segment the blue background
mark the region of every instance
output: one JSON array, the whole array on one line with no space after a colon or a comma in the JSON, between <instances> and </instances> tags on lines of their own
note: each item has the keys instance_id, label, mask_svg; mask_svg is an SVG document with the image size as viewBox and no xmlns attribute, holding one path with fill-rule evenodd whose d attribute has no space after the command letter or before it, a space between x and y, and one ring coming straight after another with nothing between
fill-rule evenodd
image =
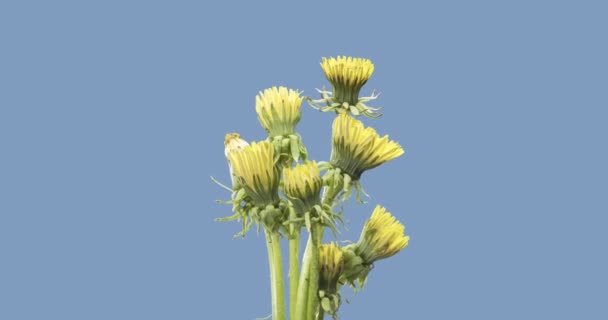
<instances>
[{"instance_id":1,"label":"blue background","mask_svg":"<svg viewBox=\"0 0 608 320\"><path fill-rule=\"evenodd\" d=\"M340 239L355 239L376 202L384 205L406 225L411 245L393 258L377 263L364 292L354 296L347 287L343 294L352 302L341 307L342 319L580 319L607 319L607 169L608 46L606 40L608 6L602 1L411 1L391 4L353 1L239 3L167 2L2 1L0 13L0 319L250 319L270 315L267 261L263 237L252 232L243 240L230 239L239 229L238 223L216 223L212 219L229 214L229 208L213 202L229 195L209 181L209 175L229 181L223 150L223 135L236 130L250 141L265 138L254 113L254 96L260 89L283 84L316 97L315 89L328 85L318 65L321 56L346 55L369 57L377 67L363 94L379 89L385 117L365 121L403 144L408 154L363 176L364 187L372 196L368 205L346 204L349 230ZM331 116L305 107L299 129L313 159L328 159Z\"/></svg>"}]
</instances>

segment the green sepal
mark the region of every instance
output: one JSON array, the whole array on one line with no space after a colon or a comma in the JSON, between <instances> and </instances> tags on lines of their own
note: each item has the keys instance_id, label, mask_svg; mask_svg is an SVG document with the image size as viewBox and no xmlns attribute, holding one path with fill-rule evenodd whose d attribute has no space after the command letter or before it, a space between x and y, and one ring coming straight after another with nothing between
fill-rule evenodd
<instances>
[{"instance_id":1,"label":"green sepal","mask_svg":"<svg viewBox=\"0 0 608 320\"><path fill-rule=\"evenodd\" d=\"M239 219L241 216L241 212L236 212L236 213L230 216L225 217L215 218L214 221L221 222L229 221L233 221Z\"/></svg>"},{"instance_id":2,"label":"green sepal","mask_svg":"<svg viewBox=\"0 0 608 320\"><path fill-rule=\"evenodd\" d=\"M234 191L229 187L225 185L216 179L212 176L210 176L210 178L212 181L213 182L222 188L230 192Z\"/></svg>"},{"instance_id":3,"label":"green sepal","mask_svg":"<svg viewBox=\"0 0 608 320\"><path fill-rule=\"evenodd\" d=\"M339 308L340 304L340 296L338 294L334 294L332 297L333 302L333 306L336 311Z\"/></svg>"},{"instance_id":4,"label":"green sepal","mask_svg":"<svg viewBox=\"0 0 608 320\"><path fill-rule=\"evenodd\" d=\"M324 296L321 300L321 306L325 312L331 313L330 312L332 311L330 307L330 302L329 298L325 297Z\"/></svg>"},{"instance_id":5,"label":"green sepal","mask_svg":"<svg viewBox=\"0 0 608 320\"><path fill-rule=\"evenodd\" d=\"M291 155L294 161L298 161L300 157L300 143L298 137L294 135L290 135L289 139Z\"/></svg>"},{"instance_id":6,"label":"green sepal","mask_svg":"<svg viewBox=\"0 0 608 320\"><path fill-rule=\"evenodd\" d=\"M359 181L358 180L354 182L354 183L356 191L356 195L357 201L363 204L367 203L368 202L364 201L360 194L362 194L368 198L371 198L370 195L365 192L361 185Z\"/></svg>"},{"instance_id":7,"label":"green sepal","mask_svg":"<svg viewBox=\"0 0 608 320\"><path fill-rule=\"evenodd\" d=\"M281 141L281 149L280 153L283 155L288 155L290 151L290 142L289 138L283 138Z\"/></svg>"}]
</instances>

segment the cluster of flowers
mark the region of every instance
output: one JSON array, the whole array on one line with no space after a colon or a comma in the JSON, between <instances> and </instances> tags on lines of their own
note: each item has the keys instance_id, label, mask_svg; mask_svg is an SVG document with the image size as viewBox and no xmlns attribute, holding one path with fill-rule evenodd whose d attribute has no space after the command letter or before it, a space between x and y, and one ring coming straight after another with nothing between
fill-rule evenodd
<instances>
[{"instance_id":1,"label":"cluster of flowers","mask_svg":"<svg viewBox=\"0 0 608 320\"><path fill-rule=\"evenodd\" d=\"M232 204L234 215L217 220L240 220L244 228L235 236L243 236L255 224L264 230L268 247L272 300L272 319L286 320L281 250L281 237L289 240L289 319L300 320L322 319L326 313L335 318L341 304L340 289L345 283L357 289L362 287L375 261L392 256L407 246L409 237L404 234L404 226L378 204L364 226L358 242L345 246L322 242L324 230L328 228L335 231L337 223L342 221L343 212L333 210L338 202L348 200L354 188L358 200L362 203L360 179L363 173L405 153L400 145L386 136L382 137L373 129L355 118L360 115L377 118L379 108L373 108L365 104L378 96L359 97L360 90L373 73L374 66L369 59L346 57L322 58L321 66L332 87L332 91L319 90L322 98L318 100L302 97L301 92L283 87L274 87L261 91L256 98L256 110L259 121L268 134L267 140L249 143L235 133L227 134L225 140L225 154L229 165L232 187L225 187L233 194L227 203ZM295 127L301 118L301 105L305 99L316 109L337 114L333 123L331 156L328 162L318 162L307 159L307 152ZM301 266L299 253L300 233L304 227L309 235Z\"/></svg>"}]
</instances>

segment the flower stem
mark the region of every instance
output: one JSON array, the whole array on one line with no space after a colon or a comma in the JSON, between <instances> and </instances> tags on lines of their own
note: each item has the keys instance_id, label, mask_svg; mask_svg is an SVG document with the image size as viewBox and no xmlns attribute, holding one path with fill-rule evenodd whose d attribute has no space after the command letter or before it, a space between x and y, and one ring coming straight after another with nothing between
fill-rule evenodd
<instances>
[{"instance_id":1,"label":"flower stem","mask_svg":"<svg viewBox=\"0 0 608 320\"><path fill-rule=\"evenodd\" d=\"M297 301L295 307L295 316L292 320L307 320L307 308L308 293L309 277L311 258L312 237L309 235L306 248L303 256L303 260L299 279L297 295Z\"/></svg>"},{"instance_id":2,"label":"flower stem","mask_svg":"<svg viewBox=\"0 0 608 320\"><path fill-rule=\"evenodd\" d=\"M303 259L298 287L295 318L292 320L310 320L314 319L316 311L318 307L318 281L319 277L318 262L318 248L322 241L324 230L324 225L314 224L311 229L305 250ZM325 188L323 196L322 203L333 208L334 201L343 186L334 186L332 185Z\"/></svg>"},{"instance_id":3,"label":"flower stem","mask_svg":"<svg viewBox=\"0 0 608 320\"><path fill-rule=\"evenodd\" d=\"M286 320L285 309L285 300L283 274L280 241L280 237L279 233L265 230L266 239L269 259L270 278L271 286L272 312L272 320Z\"/></svg>"},{"instance_id":4,"label":"flower stem","mask_svg":"<svg viewBox=\"0 0 608 320\"><path fill-rule=\"evenodd\" d=\"M295 319L297 298L298 289L299 273L299 257L300 235L300 227L293 227L292 233L289 240L289 284L290 288L289 299L289 303L290 319Z\"/></svg>"},{"instance_id":5,"label":"flower stem","mask_svg":"<svg viewBox=\"0 0 608 320\"><path fill-rule=\"evenodd\" d=\"M319 272L319 248L323 234L324 226L320 225L313 225L311 232L311 237L312 241L309 270L309 278L307 306L307 313L308 317L312 319L314 317L319 303L318 298Z\"/></svg>"},{"instance_id":6,"label":"flower stem","mask_svg":"<svg viewBox=\"0 0 608 320\"><path fill-rule=\"evenodd\" d=\"M318 287L319 283L319 258L318 253L319 247L322 243L325 226L320 224L312 225L311 236L312 240L311 251L311 260L309 273L309 283L307 305L307 314L310 319L322 319L324 315L323 312L319 306ZM333 209L334 202L340 191L341 187L338 188L331 184L330 186L326 187L323 193L322 204L328 206ZM307 249L311 243L307 244ZM322 318L316 318L320 316Z\"/></svg>"}]
</instances>

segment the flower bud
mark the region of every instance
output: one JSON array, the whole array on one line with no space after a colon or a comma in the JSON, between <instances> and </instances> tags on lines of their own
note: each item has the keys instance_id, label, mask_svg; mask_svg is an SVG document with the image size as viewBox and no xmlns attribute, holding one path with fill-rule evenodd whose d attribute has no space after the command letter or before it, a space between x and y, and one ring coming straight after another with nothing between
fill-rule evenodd
<instances>
[{"instance_id":1,"label":"flower bud","mask_svg":"<svg viewBox=\"0 0 608 320\"><path fill-rule=\"evenodd\" d=\"M404 234L404 226L399 222L384 208L378 205L373 212L371 217L366 222L358 242L342 248L344 263L344 270L341 276L341 282L346 282L356 290L363 287L366 281L368 274L372 270L374 262L394 255L407 246L410 238Z\"/></svg>"},{"instance_id":2,"label":"flower bud","mask_svg":"<svg viewBox=\"0 0 608 320\"><path fill-rule=\"evenodd\" d=\"M341 304L341 300L339 290L340 285L339 280L344 268L344 259L341 249L333 243L328 244L324 244L319 247L319 293L320 305L323 311L333 316L335 316Z\"/></svg>"},{"instance_id":3,"label":"flower bud","mask_svg":"<svg viewBox=\"0 0 608 320\"><path fill-rule=\"evenodd\" d=\"M297 164L296 166L283 169L284 183L284 192L293 204L296 211L300 215L312 209L313 206L321 204L320 197L320 193L323 183L320 175L320 171L315 161L308 161L301 164Z\"/></svg>"},{"instance_id":4,"label":"flower bud","mask_svg":"<svg viewBox=\"0 0 608 320\"><path fill-rule=\"evenodd\" d=\"M333 95L338 102L346 102L350 105L357 105L359 98L359 93L364 84L369 80L374 70L374 66L370 59L348 57L344 56L337 56L339 57L322 58L321 67L324 72L327 79L331 84L333 89Z\"/></svg>"},{"instance_id":5,"label":"flower bud","mask_svg":"<svg viewBox=\"0 0 608 320\"><path fill-rule=\"evenodd\" d=\"M370 218L366 221L359 240L355 246L355 253L362 259L365 264L371 264L378 260L387 258L393 256L407 246L410 238L404 234L405 228L394 216L387 212L385 208L378 205L374 210Z\"/></svg>"},{"instance_id":6,"label":"flower bud","mask_svg":"<svg viewBox=\"0 0 608 320\"><path fill-rule=\"evenodd\" d=\"M225 147L225 155L228 161L228 162L233 189L238 189L238 182L234 179L232 166L228 158L228 155L232 150L241 149L244 147L250 145L246 141L240 138L240 134L236 133L228 133L225 137L224 143Z\"/></svg>"},{"instance_id":7,"label":"flower bud","mask_svg":"<svg viewBox=\"0 0 608 320\"><path fill-rule=\"evenodd\" d=\"M274 164L274 149L271 143L264 141L255 144L255 142L248 146L233 150L228 153L228 158L233 170L233 175L240 185L243 186L247 194L258 207L264 207L270 204L275 204L279 202L278 190L280 175Z\"/></svg>"},{"instance_id":8,"label":"flower bud","mask_svg":"<svg viewBox=\"0 0 608 320\"><path fill-rule=\"evenodd\" d=\"M334 166L339 168L354 180L358 180L363 172L378 166L402 155L404 151L400 145L395 141L389 140L388 135L380 137L374 129L370 127L365 128L362 122L353 118L346 114L339 114L333 122L332 149L330 163Z\"/></svg>"},{"instance_id":9,"label":"flower bud","mask_svg":"<svg viewBox=\"0 0 608 320\"><path fill-rule=\"evenodd\" d=\"M313 107L323 111L334 111L338 113L351 113L356 116L363 114L369 117L378 117L380 114L376 112L380 108L375 108L365 105L366 102L376 99L378 97L374 93L369 97L359 97L360 90L371 76L374 70L374 66L369 59L338 56L339 57L322 58L321 67L324 72L327 79L332 84L332 93L324 90L319 90L322 97L320 100L308 100ZM324 102L326 106L318 105Z\"/></svg>"},{"instance_id":10,"label":"flower bud","mask_svg":"<svg viewBox=\"0 0 608 320\"><path fill-rule=\"evenodd\" d=\"M298 91L281 87L273 87L260 92L256 97L256 111L260 122L262 126L268 133L270 137L289 135L295 133L295 127L301 117L301 106L303 99Z\"/></svg>"},{"instance_id":11,"label":"flower bud","mask_svg":"<svg viewBox=\"0 0 608 320\"><path fill-rule=\"evenodd\" d=\"M332 243L327 244L322 244L319 248L319 266L320 280L321 284L319 288L333 293L337 287L339 278L344 268L344 263L343 254L339 247Z\"/></svg>"}]
</instances>

